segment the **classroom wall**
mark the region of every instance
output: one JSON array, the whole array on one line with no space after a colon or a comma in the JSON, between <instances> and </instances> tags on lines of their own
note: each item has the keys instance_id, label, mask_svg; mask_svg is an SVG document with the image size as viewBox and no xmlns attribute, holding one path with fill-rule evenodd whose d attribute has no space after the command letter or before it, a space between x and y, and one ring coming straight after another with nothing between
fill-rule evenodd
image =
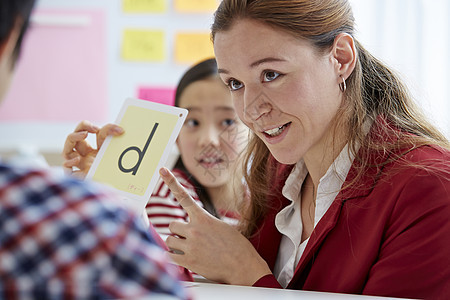
<instances>
[{"instance_id":1,"label":"classroom wall","mask_svg":"<svg viewBox=\"0 0 450 300\"><path fill-rule=\"evenodd\" d=\"M217 0L38 0L37 11L43 13L34 17L30 31L24 46L30 50L21 56L10 96L0 107L0 156L8 158L20 153L24 156L31 157L40 151L51 164L61 164L60 152L67 134L72 132L79 120L88 119L100 125L114 121L123 101L128 97L138 97L140 87L150 88L150 98L165 98L175 86L181 75L191 63L186 61L197 53L211 51L200 45L205 39L180 46L177 42L177 33L207 33L212 22L213 6L217 6ZM450 137L450 87L448 83L450 76L450 16L450 0L350 0L353 6L357 27L356 37L374 54L396 70L407 83L418 104L422 106L433 121ZM177 49L188 58L177 57ZM155 47L159 38L164 48ZM144 12L149 6L153 11ZM137 12L125 11L134 8ZM141 34L134 30L145 30ZM126 45L131 47L124 51ZM193 12L185 9L198 10Z\"/></svg>"},{"instance_id":2,"label":"classroom wall","mask_svg":"<svg viewBox=\"0 0 450 300\"><path fill-rule=\"evenodd\" d=\"M59 154L67 134L74 130L77 123L85 118L100 125L114 121L124 100L129 97L150 97L159 102L167 102L183 72L194 62L213 55L212 46L209 39L209 29L214 11L219 2L215 0L38 0L28 37L24 44L25 50L20 60L9 96L0 108L0 153L5 158L20 152L30 156L33 152L42 151L52 164L61 162ZM186 36L192 38L194 42L185 42Z\"/></svg>"}]
</instances>

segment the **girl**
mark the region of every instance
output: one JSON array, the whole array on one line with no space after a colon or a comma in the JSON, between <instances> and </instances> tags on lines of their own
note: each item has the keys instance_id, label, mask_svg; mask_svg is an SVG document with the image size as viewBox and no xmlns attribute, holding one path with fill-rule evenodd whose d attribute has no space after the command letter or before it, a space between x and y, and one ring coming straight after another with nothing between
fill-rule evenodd
<instances>
[{"instance_id":1,"label":"girl","mask_svg":"<svg viewBox=\"0 0 450 300\"><path fill-rule=\"evenodd\" d=\"M247 144L248 130L236 116L227 87L223 84L217 74L217 65L215 59L208 59L197 64L188 70L181 79L177 87L175 101L175 106L182 107L188 109L189 114L180 132L177 142L180 156L172 172L197 203L213 215L235 225L238 217L236 210L239 203L237 199L242 199L244 194L241 176L232 177L233 174L243 174L236 168L238 157ZM63 155L65 159L64 168L70 172L80 177L85 176L106 136L123 134L123 130L117 125L109 124L100 129L86 121L82 121L77 127L67 138L64 146ZM146 207L149 220L158 233L164 236L170 234L168 227L171 221L176 220L188 221L188 216L184 210L164 183L160 181L157 185ZM89 132L97 135L97 149L92 148L85 140ZM80 170L73 171L74 166Z\"/></svg>"}]
</instances>

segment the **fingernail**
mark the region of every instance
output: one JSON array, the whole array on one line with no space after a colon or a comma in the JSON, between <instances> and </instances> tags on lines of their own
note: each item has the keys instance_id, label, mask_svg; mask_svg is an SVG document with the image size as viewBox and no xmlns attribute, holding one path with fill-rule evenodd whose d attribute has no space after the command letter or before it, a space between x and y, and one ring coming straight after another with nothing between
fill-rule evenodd
<instances>
[{"instance_id":1,"label":"fingernail","mask_svg":"<svg viewBox=\"0 0 450 300\"><path fill-rule=\"evenodd\" d=\"M159 172L161 176L167 176L169 174L167 169L164 167L162 168L161 168Z\"/></svg>"}]
</instances>

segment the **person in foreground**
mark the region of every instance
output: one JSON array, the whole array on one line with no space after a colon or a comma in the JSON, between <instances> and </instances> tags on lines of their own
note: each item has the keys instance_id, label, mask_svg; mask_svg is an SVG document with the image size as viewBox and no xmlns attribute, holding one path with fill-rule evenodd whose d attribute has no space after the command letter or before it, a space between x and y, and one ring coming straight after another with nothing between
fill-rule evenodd
<instances>
[{"instance_id":1,"label":"person in foreground","mask_svg":"<svg viewBox=\"0 0 450 300\"><path fill-rule=\"evenodd\" d=\"M163 179L189 214L190 223L172 222L169 228L173 234L166 241L175 262L209 279L231 284L398 297L444 299L450 295L450 158L449 143L419 112L401 81L392 71L369 53L354 37L354 21L350 4L345 0L223 0L216 12L211 31L220 77L229 86L237 114L253 133L246 156L246 180L250 190L251 204L242 214L241 232L212 217L196 205L167 169L159 170Z\"/></svg>"},{"instance_id":2,"label":"person in foreground","mask_svg":"<svg viewBox=\"0 0 450 300\"><path fill-rule=\"evenodd\" d=\"M245 194L242 182L242 174L237 167L238 156L242 153L248 141L248 129L238 118L234 109L228 89L223 84L217 73L217 64L214 58L210 58L195 64L184 73L177 86L175 98L175 106L188 109L189 113L177 139L177 144L180 154L172 171L177 179L195 200L211 214L232 224L236 224L239 217L235 210L241 204ZM106 136L110 135L117 136L123 134L122 128L114 124L108 124L100 128L87 121L81 121L74 132L67 136L63 151L64 162L63 166L68 173L81 178L85 177L92 163ZM149 221L163 238L170 234L169 225L171 221L178 220L188 221L188 216L177 200L161 179L156 186L146 206L146 211ZM97 149L90 146L86 139L88 133L97 134Z\"/></svg>"},{"instance_id":3,"label":"person in foreground","mask_svg":"<svg viewBox=\"0 0 450 300\"><path fill-rule=\"evenodd\" d=\"M103 191L96 186L70 178L62 178L44 170L25 169L0 162L0 298L5 299L23 298L28 299L135 299L141 297L161 295L184 299L188 297L177 277L178 271L170 264L166 253L158 245L158 236L147 229L137 216L119 206L113 195ZM0 23L0 99L4 96L9 83L34 2L33 0L1 0L0 5L1 16Z\"/></svg>"}]
</instances>

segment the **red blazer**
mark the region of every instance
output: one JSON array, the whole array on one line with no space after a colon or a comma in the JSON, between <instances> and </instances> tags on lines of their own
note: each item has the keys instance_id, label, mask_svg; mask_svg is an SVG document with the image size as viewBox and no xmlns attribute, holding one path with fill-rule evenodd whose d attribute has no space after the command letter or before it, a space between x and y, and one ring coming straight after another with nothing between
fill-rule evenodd
<instances>
[{"instance_id":1,"label":"red blazer","mask_svg":"<svg viewBox=\"0 0 450 300\"><path fill-rule=\"evenodd\" d=\"M432 299L450 299L450 153L437 147L424 146L409 152L404 156L407 161L434 166L439 174L418 168L399 165L398 161L390 162L380 169L375 168L368 170L356 185L366 189L345 189L341 191L329 209L317 225L297 266L293 277L287 288L329 292ZM274 219L277 213L290 202L281 195L281 189L293 166L278 165L273 187L274 196L269 199L273 206L264 217L256 234L250 240L259 253L273 271L282 235L276 229ZM282 288L272 274L259 279L253 286ZM355 164L348 173L345 184L355 178ZM388 158L379 153L371 157L378 162L387 161Z\"/></svg>"}]
</instances>

